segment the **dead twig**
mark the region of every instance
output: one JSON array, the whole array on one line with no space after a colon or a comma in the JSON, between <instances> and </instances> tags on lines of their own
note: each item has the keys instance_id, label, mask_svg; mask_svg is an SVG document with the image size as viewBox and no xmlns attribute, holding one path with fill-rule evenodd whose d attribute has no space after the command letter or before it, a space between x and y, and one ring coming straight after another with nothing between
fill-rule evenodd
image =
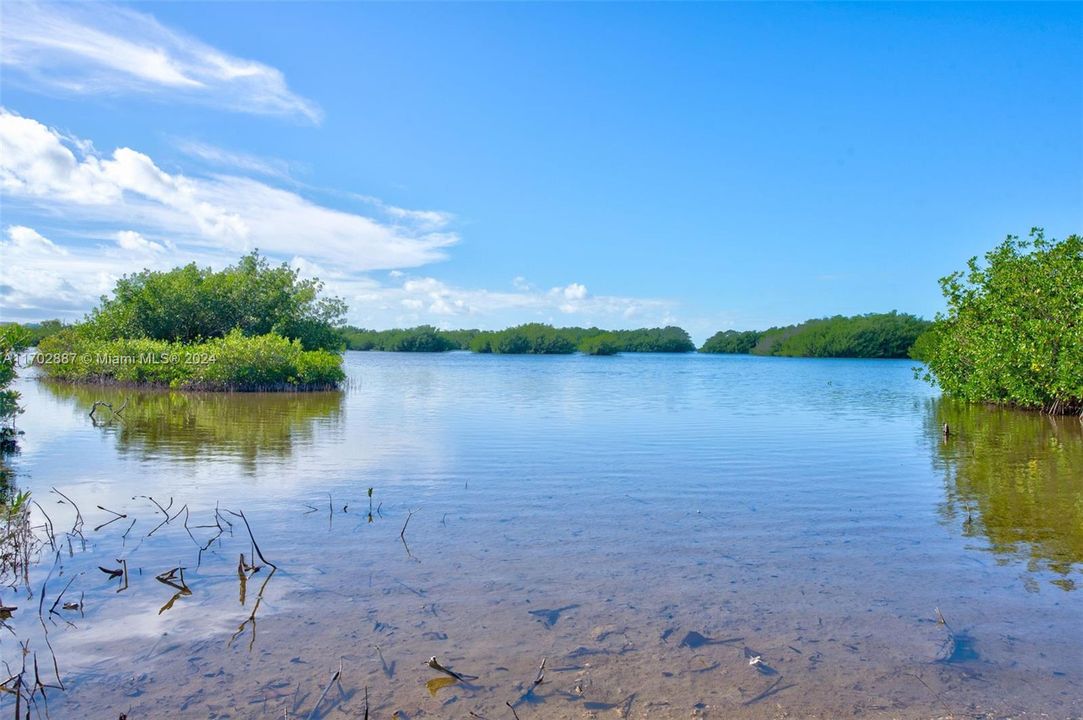
<instances>
[{"instance_id":1,"label":"dead twig","mask_svg":"<svg viewBox=\"0 0 1083 720\"><path fill-rule=\"evenodd\" d=\"M771 685L761 692L752 698L742 703L745 706L749 706L765 699L781 691L796 686L793 683L779 687L783 679L783 675L779 675Z\"/></svg>"},{"instance_id":2,"label":"dead twig","mask_svg":"<svg viewBox=\"0 0 1083 720\"><path fill-rule=\"evenodd\" d=\"M466 682L470 680L478 680L477 676L466 675L458 673L440 664L436 657L432 656L426 663L429 667L445 674L461 682Z\"/></svg>"},{"instance_id":3,"label":"dead twig","mask_svg":"<svg viewBox=\"0 0 1083 720\"><path fill-rule=\"evenodd\" d=\"M331 679L317 700L316 703L305 720L312 720L327 694L330 689L340 677L342 669L342 663L340 659L340 665L338 670L333 675Z\"/></svg>"},{"instance_id":4,"label":"dead twig","mask_svg":"<svg viewBox=\"0 0 1083 720\"><path fill-rule=\"evenodd\" d=\"M538 669L537 675L533 683L534 687L544 682L544 674L547 658L543 657Z\"/></svg>"},{"instance_id":5,"label":"dead twig","mask_svg":"<svg viewBox=\"0 0 1083 720\"><path fill-rule=\"evenodd\" d=\"M410 520L412 517L419 509L415 509L408 512L408 516L400 532L400 539L404 539L404 535Z\"/></svg>"},{"instance_id":6,"label":"dead twig","mask_svg":"<svg viewBox=\"0 0 1083 720\"><path fill-rule=\"evenodd\" d=\"M905 674L915 678L927 689L942 706L949 716L953 716L953 712L947 704L941 695L934 690L919 676L913 673L905 673Z\"/></svg>"},{"instance_id":7,"label":"dead twig","mask_svg":"<svg viewBox=\"0 0 1083 720\"><path fill-rule=\"evenodd\" d=\"M235 515L241 518L245 525L250 537L254 552L264 564L268 565L277 570L278 566L266 559L263 555L255 539L246 517L242 511L238 511Z\"/></svg>"},{"instance_id":8,"label":"dead twig","mask_svg":"<svg viewBox=\"0 0 1083 720\"><path fill-rule=\"evenodd\" d=\"M76 579L84 573L80 572L70 578L68 582L65 586L52 605L49 612L51 614L58 614L56 608L61 602L64 595ZM66 609L67 605L62 606Z\"/></svg>"},{"instance_id":9,"label":"dead twig","mask_svg":"<svg viewBox=\"0 0 1083 720\"><path fill-rule=\"evenodd\" d=\"M76 520L72 530L72 534L77 534L82 537L81 529L84 524L83 518L77 505L67 496L52 486L51 490L62 497L65 500L73 507L76 513Z\"/></svg>"}]
</instances>

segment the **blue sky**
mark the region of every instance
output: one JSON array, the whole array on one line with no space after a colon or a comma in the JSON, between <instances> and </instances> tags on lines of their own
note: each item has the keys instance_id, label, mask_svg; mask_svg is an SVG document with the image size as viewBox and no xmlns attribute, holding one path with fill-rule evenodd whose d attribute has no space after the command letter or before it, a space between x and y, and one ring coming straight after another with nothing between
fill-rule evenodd
<instances>
[{"instance_id":1,"label":"blue sky","mask_svg":"<svg viewBox=\"0 0 1083 720\"><path fill-rule=\"evenodd\" d=\"M0 287L3 319L77 318L124 272L187 262L223 266L254 246L321 278L350 304L350 322L377 328L428 322L446 327L498 327L528 321L621 327L678 323L700 340L719 328L759 328L823 315L896 309L931 316L941 305L936 280L1010 234L1042 224L1053 237L1083 231L1083 4L451 4L243 3L84 5L5 3L2 7Z\"/></svg>"}]
</instances>

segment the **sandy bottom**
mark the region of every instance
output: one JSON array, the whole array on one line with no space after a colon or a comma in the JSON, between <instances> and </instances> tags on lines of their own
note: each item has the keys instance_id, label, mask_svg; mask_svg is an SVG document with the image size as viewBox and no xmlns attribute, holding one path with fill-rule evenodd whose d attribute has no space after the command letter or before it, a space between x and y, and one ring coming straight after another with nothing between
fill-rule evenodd
<instances>
[{"instance_id":1,"label":"sandy bottom","mask_svg":"<svg viewBox=\"0 0 1083 720\"><path fill-rule=\"evenodd\" d=\"M1083 717L1081 635L1065 621L1080 614L1078 598L1057 589L1027 594L1014 579L1012 589L985 603L974 582L998 576L998 566L973 564L972 577L954 578L947 593L946 569L935 565L900 578L889 593L867 580L881 575L874 562L837 556L824 541L789 554L745 540L716 519L686 514L667 519L668 529L654 540L597 553L595 542L624 529L584 524L564 542L543 542L544 517L477 524L426 510L411 520L409 554L397 535L406 507L368 524L347 513L335 525L303 515L277 525L274 540L260 540L264 552L291 545L292 535L320 538L287 560L268 582L255 619L231 639L252 609L268 567L247 577L245 605L240 604L236 556L252 554L246 535L225 536L185 578L192 593L159 612L174 591L152 578L178 552L191 556L195 544L177 545L183 530L170 525L132 551L130 544L110 554L130 553L130 588L119 595L91 556L68 558L66 572L82 570L97 586L87 594L87 617L51 632L69 684L66 694L50 694L52 717L144 717L227 718L308 717L324 689L331 685L313 717L363 717L367 704L370 718L793 718ZM457 681L426 666L430 656L472 680ZM921 567L920 545L912 566ZM543 658L543 681L535 685Z\"/></svg>"}]
</instances>

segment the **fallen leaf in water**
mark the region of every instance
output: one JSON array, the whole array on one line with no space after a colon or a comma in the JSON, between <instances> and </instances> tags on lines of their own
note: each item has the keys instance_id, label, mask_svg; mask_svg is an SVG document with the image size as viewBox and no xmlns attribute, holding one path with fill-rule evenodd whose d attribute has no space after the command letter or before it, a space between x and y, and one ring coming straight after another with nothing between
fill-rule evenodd
<instances>
[{"instance_id":1,"label":"fallen leaf in water","mask_svg":"<svg viewBox=\"0 0 1083 720\"><path fill-rule=\"evenodd\" d=\"M452 677L437 677L427 681L426 686L431 696L435 696L440 689L456 684L459 681Z\"/></svg>"}]
</instances>

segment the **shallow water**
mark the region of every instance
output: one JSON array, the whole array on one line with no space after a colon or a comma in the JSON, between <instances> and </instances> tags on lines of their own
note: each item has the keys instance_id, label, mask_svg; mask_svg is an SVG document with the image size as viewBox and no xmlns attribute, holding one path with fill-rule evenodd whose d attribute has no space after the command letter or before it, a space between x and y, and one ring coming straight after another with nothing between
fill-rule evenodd
<instances>
[{"instance_id":1,"label":"shallow water","mask_svg":"<svg viewBox=\"0 0 1083 720\"><path fill-rule=\"evenodd\" d=\"M808 360L721 356L521 357L347 353L350 387L343 393L299 395L192 395L53 386L23 378L23 451L14 463L20 485L32 491L60 536L58 556L47 546L31 577L34 596L3 591L3 604L20 606L8 624L38 652L43 676L53 677L38 618L38 591L66 692L48 691L52 717L307 717L341 666L313 717L364 717L366 688L372 718L513 718L544 718L1083 717L1083 432L1080 421L950 404L914 378L908 361ZM424 662L433 654L446 666L479 679L445 684ZM121 417L89 412L95 399L128 404ZM67 536L76 516L54 487L80 506L83 538ZM63 601L83 599L81 610L47 612L69 580ZM21 663L14 637L5 633L0 646L8 664ZM279 569L259 561L241 518L227 511L244 511L262 555ZM184 582L161 583L155 575L183 566ZM98 568L122 568L127 563L127 586ZM544 683L532 685L545 658Z\"/></svg>"}]
</instances>

